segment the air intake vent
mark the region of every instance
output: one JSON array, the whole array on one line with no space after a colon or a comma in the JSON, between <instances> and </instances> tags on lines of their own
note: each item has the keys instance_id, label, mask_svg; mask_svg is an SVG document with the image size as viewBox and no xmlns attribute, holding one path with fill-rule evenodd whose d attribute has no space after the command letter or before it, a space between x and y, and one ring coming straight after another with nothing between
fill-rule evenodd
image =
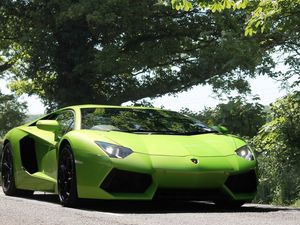
<instances>
[{"instance_id":1,"label":"air intake vent","mask_svg":"<svg viewBox=\"0 0 300 225\"><path fill-rule=\"evenodd\" d=\"M106 191L108 192L117 193L141 193L145 192L147 188L151 185L152 181L152 179L151 175L145 174L126 171L117 169L113 169L108 175L103 182L100 187Z\"/></svg>"},{"instance_id":2,"label":"air intake vent","mask_svg":"<svg viewBox=\"0 0 300 225\"><path fill-rule=\"evenodd\" d=\"M225 184L233 193L251 193L256 192L257 188L257 179L256 174L254 170L252 170L246 173L234 175L229 176L226 181Z\"/></svg>"},{"instance_id":3,"label":"air intake vent","mask_svg":"<svg viewBox=\"0 0 300 225\"><path fill-rule=\"evenodd\" d=\"M27 171L31 174L32 174L38 171L38 167L35 149L35 146L34 139L33 139L28 136L26 136L20 140L20 151L22 164L26 171Z\"/></svg>"}]
</instances>

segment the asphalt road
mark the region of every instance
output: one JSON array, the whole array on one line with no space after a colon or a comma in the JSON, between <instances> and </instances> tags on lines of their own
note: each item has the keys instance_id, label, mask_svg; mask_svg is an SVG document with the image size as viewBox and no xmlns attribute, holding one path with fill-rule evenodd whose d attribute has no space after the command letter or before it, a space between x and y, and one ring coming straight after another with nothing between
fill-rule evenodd
<instances>
[{"instance_id":1,"label":"asphalt road","mask_svg":"<svg viewBox=\"0 0 300 225\"><path fill-rule=\"evenodd\" d=\"M170 224L175 225L186 225L191 224L208 225L260 225L300 225L300 208L277 207L266 205L247 204L237 211L223 210L217 208L212 204L200 202L167 202L163 203L153 202L118 202L96 201L86 201L81 204L80 208L65 208L59 205L56 195L35 194L32 198L26 198L9 197L5 196L1 189L0 194L0 225L37 225L41 224L66 225L81 225L96 224L107 225L166 225Z\"/></svg>"}]
</instances>

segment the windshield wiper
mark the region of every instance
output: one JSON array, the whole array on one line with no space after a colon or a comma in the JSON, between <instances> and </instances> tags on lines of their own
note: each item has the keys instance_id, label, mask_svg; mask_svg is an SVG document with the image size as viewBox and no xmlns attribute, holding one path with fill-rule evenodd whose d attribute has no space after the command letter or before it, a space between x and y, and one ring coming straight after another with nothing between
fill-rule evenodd
<instances>
[{"instance_id":1,"label":"windshield wiper","mask_svg":"<svg viewBox=\"0 0 300 225\"><path fill-rule=\"evenodd\" d=\"M219 133L218 131L210 130L197 131L187 132L171 131L165 131L149 130L132 130L127 132L138 134L157 134L174 135L193 135L202 134L215 133Z\"/></svg>"},{"instance_id":2,"label":"windshield wiper","mask_svg":"<svg viewBox=\"0 0 300 225\"><path fill-rule=\"evenodd\" d=\"M133 131L129 131L136 134L162 134L175 135L177 134L178 136L179 132L173 131L166 131L150 130L131 130Z\"/></svg>"}]
</instances>

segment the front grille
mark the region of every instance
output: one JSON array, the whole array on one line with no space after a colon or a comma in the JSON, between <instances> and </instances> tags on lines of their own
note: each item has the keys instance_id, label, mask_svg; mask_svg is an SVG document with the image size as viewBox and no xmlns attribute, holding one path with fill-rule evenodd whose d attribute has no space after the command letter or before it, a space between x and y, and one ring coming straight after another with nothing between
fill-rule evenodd
<instances>
[{"instance_id":1,"label":"front grille","mask_svg":"<svg viewBox=\"0 0 300 225\"><path fill-rule=\"evenodd\" d=\"M151 175L147 174L138 173L127 171L117 169L113 169L107 176L103 182L100 187L106 191L108 192L117 193L144 193L149 186L150 186L152 182L152 178Z\"/></svg>"},{"instance_id":2,"label":"front grille","mask_svg":"<svg viewBox=\"0 0 300 225\"><path fill-rule=\"evenodd\" d=\"M251 193L256 192L257 188L257 179L256 174L254 170L251 170L246 173L234 175L229 176L226 181L225 184L233 193Z\"/></svg>"},{"instance_id":3,"label":"front grille","mask_svg":"<svg viewBox=\"0 0 300 225\"><path fill-rule=\"evenodd\" d=\"M158 188L155 194L154 199L165 199L186 200L201 200L205 201L206 200L210 200L225 199L226 197L222 191L223 190L217 189L174 189Z\"/></svg>"}]
</instances>

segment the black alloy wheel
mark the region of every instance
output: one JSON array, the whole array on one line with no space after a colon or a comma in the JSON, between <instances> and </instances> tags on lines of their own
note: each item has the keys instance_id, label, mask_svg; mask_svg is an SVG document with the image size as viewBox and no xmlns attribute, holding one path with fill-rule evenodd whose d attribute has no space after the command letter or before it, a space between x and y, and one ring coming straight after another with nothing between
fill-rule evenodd
<instances>
[{"instance_id":1,"label":"black alloy wheel","mask_svg":"<svg viewBox=\"0 0 300 225\"><path fill-rule=\"evenodd\" d=\"M73 155L71 147L69 145L65 145L60 152L59 158L58 169L58 192L60 201L62 205L68 207L72 207L76 206L77 200L78 202L76 183L76 179L75 164Z\"/></svg>"},{"instance_id":2,"label":"black alloy wheel","mask_svg":"<svg viewBox=\"0 0 300 225\"><path fill-rule=\"evenodd\" d=\"M2 157L1 169L2 173L1 175L2 181L2 186L3 192L7 195L13 195L13 189L15 189L14 185L13 172L13 166L12 155L9 144L6 144L3 150Z\"/></svg>"},{"instance_id":3,"label":"black alloy wheel","mask_svg":"<svg viewBox=\"0 0 300 225\"><path fill-rule=\"evenodd\" d=\"M23 197L32 195L34 191L17 189L15 185L14 171L13 164L13 158L11 145L10 143L6 143L3 149L1 164L1 171L2 188L5 195L12 196L23 196Z\"/></svg>"}]
</instances>

